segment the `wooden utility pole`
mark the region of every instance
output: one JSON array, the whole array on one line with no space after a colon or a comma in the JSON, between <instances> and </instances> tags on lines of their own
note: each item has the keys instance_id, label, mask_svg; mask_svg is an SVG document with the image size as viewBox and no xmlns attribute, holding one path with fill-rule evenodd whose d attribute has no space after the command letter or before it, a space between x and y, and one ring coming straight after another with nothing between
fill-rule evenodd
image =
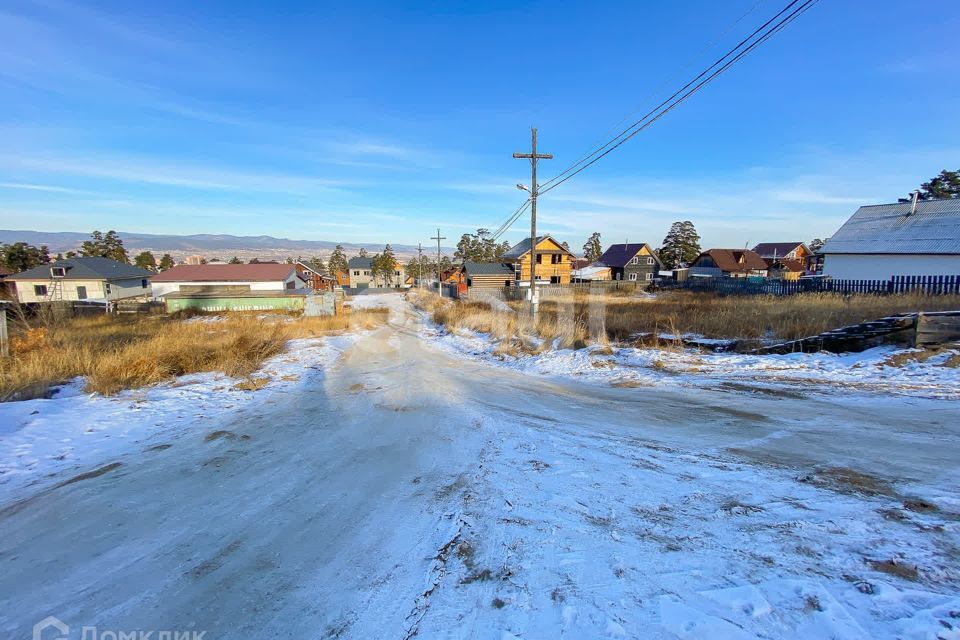
<instances>
[{"instance_id":1,"label":"wooden utility pole","mask_svg":"<svg viewBox=\"0 0 960 640\"><path fill-rule=\"evenodd\" d=\"M447 238L440 236L440 229L438 228L436 237L432 237L430 238L437 241L437 264L438 286L438 293L442 298L442 283L441 266L440 262L441 258L441 246L440 241Z\"/></svg>"},{"instance_id":2,"label":"wooden utility pole","mask_svg":"<svg viewBox=\"0 0 960 640\"><path fill-rule=\"evenodd\" d=\"M536 285L536 246L537 242L536 225L538 187L537 180L537 164L540 159L553 159L553 154L537 154L537 129L532 127L532 144L531 153L514 153L513 158L530 160L532 169L532 176L531 185L529 189L531 201L531 233L530 256L531 265L530 270L530 289L529 293L532 309L535 314L537 308Z\"/></svg>"},{"instance_id":3,"label":"wooden utility pole","mask_svg":"<svg viewBox=\"0 0 960 640\"><path fill-rule=\"evenodd\" d=\"M423 271L422 245L423 244L418 242L418 273L417 275L418 289L422 289Z\"/></svg>"}]
</instances>

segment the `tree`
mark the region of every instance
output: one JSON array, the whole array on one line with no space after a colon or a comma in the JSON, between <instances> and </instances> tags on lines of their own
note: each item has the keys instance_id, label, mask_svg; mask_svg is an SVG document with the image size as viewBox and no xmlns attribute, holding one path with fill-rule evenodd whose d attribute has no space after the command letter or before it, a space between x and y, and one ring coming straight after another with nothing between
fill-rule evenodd
<instances>
[{"instance_id":1,"label":"tree","mask_svg":"<svg viewBox=\"0 0 960 640\"><path fill-rule=\"evenodd\" d=\"M960 198L960 170L956 171L949 171L945 169L940 173L929 181L920 185L918 200L927 200L945 198ZM907 198L901 198L899 202L910 202L912 198L912 194Z\"/></svg>"},{"instance_id":2,"label":"tree","mask_svg":"<svg viewBox=\"0 0 960 640\"><path fill-rule=\"evenodd\" d=\"M808 247L812 253L817 253L825 244L824 239L816 238L808 243Z\"/></svg>"},{"instance_id":3,"label":"tree","mask_svg":"<svg viewBox=\"0 0 960 640\"><path fill-rule=\"evenodd\" d=\"M81 249L81 256L88 257L103 257L126 263L130 262L127 251L124 247L122 241L118 236L116 231L110 230L105 235L96 229L91 235L91 239L83 243Z\"/></svg>"},{"instance_id":4,"label":"tree","mask_svg":"<svg viewBox=\"0 0 960 640\"><path fill-rule=\"evenodd\" d=\"M149 251L143 251L135 257L134 262L135 266L152 271L156 271L157 263L153 254Z\"/></svg>"},{"instance_id":5,"label":"tree","mask_svg":"<svg viewBox=\"0 0 960 640\"><path fill-rule=\"evenodd\" d=\"M430 262L425 258L416 256L412 256L405 267L406 274L416 279L420 279L430 276L431 270Z\"/></svg>"},{"instance_id":6,"label":"tree","mask_svg":"<svg viewBox=\"0 0 960 640\"><path fill-rule=\"evenodd\" d=\"M599 260L603 253L601 241L601 236L599 232L593 232L583 246L584 258L591 263Z\"/></svg>"},{"instance_id":7,"label":"tree","mask_svg":"<svg viewBox=\"0 0 960 640\"><path fill-rule=\"evenodd\" d=\"M700 237L691 221L679 221L672 224L658 252L660 258L666 268L671 269L685 267L694 262L701 252Z\"/></svg>"},{"instance_id":8,"label":"tree","mask_svg":"<svg viewBox=\"0 0 960 640\"><path fill-rule=\"evenodd\" d=\"M166 253L161 257L158 266L161 271L169 269L173 267L175 263L173 259L170 254Z\"/></svg>"},{"instance_id":9,"label":"tree","mask_svg":"<svg viewBox=\"0 0 960 640\"><path fill-rule=\"evenodd\" d=\"M318 255L313 257L306 260L305 264L309 265L315 272L320 273L326 273L326 266L321 256Z\"/></svg>"},{"instance_id":10,"label":"tree","mask_svg":"<svg viewBox=\"0 0 960 640\"><path fill-rule=\"evenodd\" d=\"M238 258L240 257L235 256L230 259L229 264L242 264L242 260Z\"/></svg>"},{"instance_id":11,"label":"tree","mask_svg":"<svg viewBox=\"0 0 960 640\"><path fill-rule=\"evenodd\" d=\"M462 234L453 257L458 262L497 262L501 260L503 255L510 247L509 243L498 244L488 229L481 228L474 234Z\"/></svg>"},{"instance_id":12,"label":"tree","mask_svg":"<svg viewBox=\"0 0 960 640\"><path fill-rule=\"evenodd\" d=\"M362 258L368 257L368 253L366 249L363 247L361 247L358 253L358 256Z\"/></svg>"},{"instance_id":13,"label":"tree","mask_svg":"<svg viewBox=\"0 0 960 640\"><path fill-rule=\"evenodd\" d=\"M374 281L380 280L383 284L388 286L393 283L397 264L395 255L390 244L386 244L383 252L375 255L372 260L371 271L371 275Z\"/></svg>"},{"instance_id":14,"label":"tree","mask_svg":"<svg viewBox=\"0 0 960 640\"><path fill-rule=\"evenodd\" d=\"M348 262L343 246L338 244L332 252L328 261L328 267L331 273L331 274L344 273L348 271Z\"/></svg>"},{"instance_id":15,"label":"tree","mask_svg":"<svg viewBox=\"0 0 960 640\"><path fill-rule=\"evenodd\" d=\"M40 265L50 263L50 258L48 248L44 245L37 247L28 244L24 242L14 242L16 243L0 245L0 262L15 272L20 272Z\"/></svg>"}]
</instances>

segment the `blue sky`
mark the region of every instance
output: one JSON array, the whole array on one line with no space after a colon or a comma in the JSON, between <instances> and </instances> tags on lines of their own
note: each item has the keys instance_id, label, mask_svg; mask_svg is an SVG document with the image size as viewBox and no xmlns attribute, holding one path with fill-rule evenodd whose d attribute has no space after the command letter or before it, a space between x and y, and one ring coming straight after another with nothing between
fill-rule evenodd
<instances>
[{"instance_id":1,"label":"blue sky","mask_svg":"<svg viewBox=\"0 0 960 640\"><path fill-rule=\"evenodd\" d=\"M784 5L785 0L679 0L672 2L358 2L331 4L311 2L78 2L14 0L0 4L0 227L80 231L113 228L139 232L261 234L307 239L428 244L438 225L451 240L478 227L496 227L524 200L513 184L529 181L529 164L510 157L529 146L529 126L539 127L541 149L556 156L542 165L541 183L605 138L619 121L664 97ZM627 239L659 244L672 220L693 219L707 246L728 246L829 236L860 204L893 201L944 168L960 169L959 17L952 1L930 0L918 5L890 0L825 0L689 101L590 169L541 199L540 228L579 248L590 231L600 231L605 243ZM505 237L518 241L530 229L525 218Z\"/></svg>"}]
</instances>

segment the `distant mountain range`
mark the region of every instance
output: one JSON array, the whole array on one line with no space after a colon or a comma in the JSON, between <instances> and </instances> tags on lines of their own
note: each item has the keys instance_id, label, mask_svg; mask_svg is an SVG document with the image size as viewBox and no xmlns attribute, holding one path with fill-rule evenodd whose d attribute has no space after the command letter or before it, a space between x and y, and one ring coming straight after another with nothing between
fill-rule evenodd
<instances>
[{"instance_id":1,"label":"distant mountain range","mask_svg":"<svg viewBox=\"0 0 960 640\"><path fill-rule=\"evenodd\" d=\"M148 250L154 253L170 253L175 256L196 254L227 259L235 255L242 257L273 257L327 255L340 243L350 257L357 253L362 247L372 254L382 250L383 244L333 242L329 241L295 240L262 235L258 236L238 236L221 234L165 235L117 231L118 235L130 253ZM0 243L25 242L34 246L46 245L52 255L78 249L82 243L90 238L90 234L75 232L47 232L27 230L0 230ZM408 255L416 254L418 247L411 245L391 244L395 253ZM446 247L442 250L447 253L452 252L451 248Z\"/></svg>"}]
</instances>

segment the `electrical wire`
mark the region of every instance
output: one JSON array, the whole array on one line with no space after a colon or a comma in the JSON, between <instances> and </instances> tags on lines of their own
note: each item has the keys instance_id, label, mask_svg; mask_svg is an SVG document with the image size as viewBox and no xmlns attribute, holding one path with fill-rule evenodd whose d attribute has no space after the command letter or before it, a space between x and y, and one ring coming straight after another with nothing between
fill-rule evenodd
<instances>
[{"instance_id":1,"label":"electrical wire","mask_svg":"<svg viewBox=\"0 0 960 640\"><path fill-rule=\"evenodd\" d=\"M543 184L539 192L540 196L553 189L601 159L678 106L745 56L784 28L820 0L792 0L784 8L681 88L615 137ZM777 22L779 18L799 3L798 7Z\"/></svg>"}]
</instances>

